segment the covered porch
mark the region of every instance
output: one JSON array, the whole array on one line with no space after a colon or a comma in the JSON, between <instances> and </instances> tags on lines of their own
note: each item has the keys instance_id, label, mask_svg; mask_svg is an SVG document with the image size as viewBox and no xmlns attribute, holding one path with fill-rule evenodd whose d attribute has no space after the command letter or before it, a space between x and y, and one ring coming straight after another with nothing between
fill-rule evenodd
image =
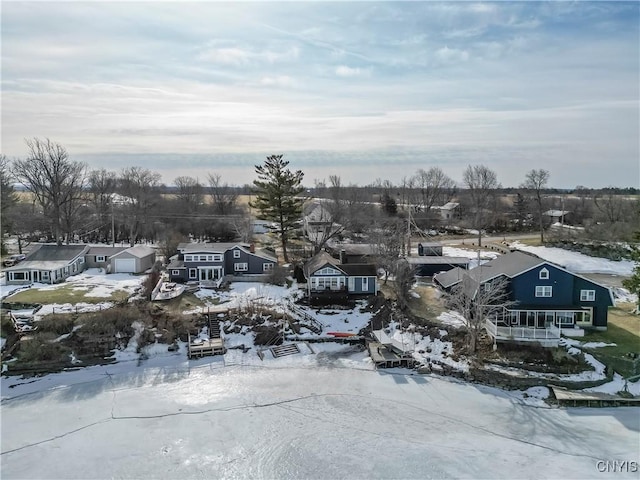
<instances>
[{"instance_id":1,"label":"covered porch","mask_svg":"<svg viewBox=\"0 0 640 480\"><path fill-rule=\"evenodd\" d=\"M572 336L581 336L585 332L579 327L591 325L592 321L592 312L590 308L578 309L574 307L557 307L547 310L531 307L522 307L518 309L506 309L485 320L485 329L495 342L530 343L537 343L543 346L553 347L558 345L561 335Z\"/></svg>"}]
</instances>

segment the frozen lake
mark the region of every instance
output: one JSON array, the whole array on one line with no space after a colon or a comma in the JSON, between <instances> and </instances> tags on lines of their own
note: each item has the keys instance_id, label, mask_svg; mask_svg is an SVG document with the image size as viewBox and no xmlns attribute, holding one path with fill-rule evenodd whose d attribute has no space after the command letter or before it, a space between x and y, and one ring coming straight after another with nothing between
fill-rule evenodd
<instances>
[{"instance_id":1,"label":"frozen lake","mask_svg":"<svg viewBox=\"0 0 640 480\"><path fill-rule=\"evenodd\" d=\"M598 460L640 461L640 409L561 409L528 407L507 392L425 376L396 374L327 366L293 366L286 368L251 366L224 367L212 362L195 368L177 367L137 369L93 381L26 394L2 402L2 479L33 478L463 478L638 478L638 472L608 474L599 472Z\"/></svg>"}]
</instances>

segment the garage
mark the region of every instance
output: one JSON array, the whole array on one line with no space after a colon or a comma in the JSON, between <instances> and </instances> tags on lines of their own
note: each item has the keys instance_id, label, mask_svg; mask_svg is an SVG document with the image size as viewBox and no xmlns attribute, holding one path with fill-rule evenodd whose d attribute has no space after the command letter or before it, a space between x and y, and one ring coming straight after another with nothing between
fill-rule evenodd
<instances>
[{"instance_id":1,"label":"garage","mask_svg":"<svg viewBox=\"0 0 640 480\"><path fill-rule=\"evenodd\" d=\"M135 258L125 258L123 259L115 259L115 273L136 273L136 262Z\"/></svg>"}]
</instances>

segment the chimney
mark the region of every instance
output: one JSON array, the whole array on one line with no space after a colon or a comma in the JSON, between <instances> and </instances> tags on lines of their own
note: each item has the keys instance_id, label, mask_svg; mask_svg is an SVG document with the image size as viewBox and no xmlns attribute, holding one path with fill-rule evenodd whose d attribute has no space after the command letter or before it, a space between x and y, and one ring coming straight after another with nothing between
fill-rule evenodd
<instances>
[{"instance_id":1,"label":"chimney","mask_svg":"<svg viewBox=\"0 0 640 480\"><path fill-rule=\"evenodd\" d=\"M340 252L340 263L342 264L346 264L346 251L343 249L341 249Z\"/></svg>"},{"instance_id":2,"label":"chimney","mask_svg":"<svg viewBox=\"0 0 640 480\"><path fill-rule=\"evenodd\" d=\"M252 253L255 253L255 245L254 243L250 243L249 247L249 251Z\"/></svg>"}]
</instances>

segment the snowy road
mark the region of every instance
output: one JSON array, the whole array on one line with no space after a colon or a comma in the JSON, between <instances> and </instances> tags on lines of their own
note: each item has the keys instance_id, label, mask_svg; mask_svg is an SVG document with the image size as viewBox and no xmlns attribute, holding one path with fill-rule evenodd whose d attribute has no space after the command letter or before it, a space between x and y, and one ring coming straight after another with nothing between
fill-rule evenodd
<instances>
[{"instance_id":1,"label":"snowy road","mask_svg":"<svg viewBox=\"0 0 640 480\"><path fill-rule=\"evenodd\" d=\"M141 369L95 381L25 395L2 401L1 478L480 478L638 478L638 473L601 473L597 467L599 460L639 461L640 410L636 408L600 409L551 409L526 406L507 393L493 389L457 383L433 377L388 374L374 371L326 367L269 368L252 366L216 367L212 364L189 369L179 368Z\"/></svg>"}]
</instances>

